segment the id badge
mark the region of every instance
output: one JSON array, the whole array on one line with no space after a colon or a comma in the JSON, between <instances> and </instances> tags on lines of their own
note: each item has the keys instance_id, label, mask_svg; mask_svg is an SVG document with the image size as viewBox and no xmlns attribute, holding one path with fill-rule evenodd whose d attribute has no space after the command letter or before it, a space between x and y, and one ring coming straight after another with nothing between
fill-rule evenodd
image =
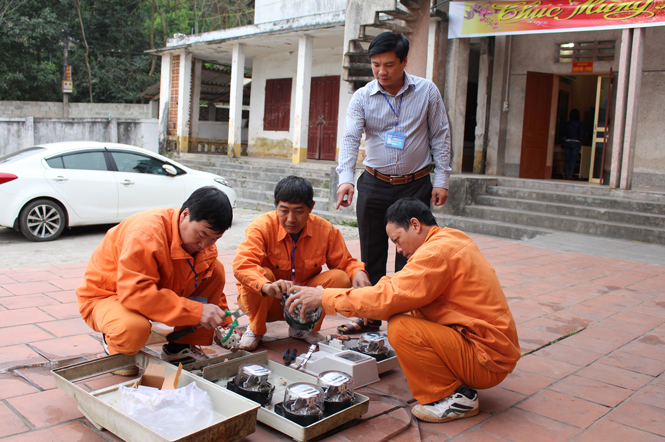
<instances>
[{"instance_id":1,"label":"id badge","mask_svg":"<svg viewBox=\"0 0 665 442\"><path fill-rule=\"evenodd\" d=\"M406 135L403 134L397 131L387 131L384 142L384 146L393 148L402 149L404 148L405 141Z\"/></svg>"}]
</instances>

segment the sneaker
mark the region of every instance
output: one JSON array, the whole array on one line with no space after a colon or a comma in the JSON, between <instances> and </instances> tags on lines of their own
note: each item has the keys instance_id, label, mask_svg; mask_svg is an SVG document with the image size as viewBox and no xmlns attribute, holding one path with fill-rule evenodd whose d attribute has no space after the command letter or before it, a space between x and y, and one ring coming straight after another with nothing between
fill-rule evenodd
<instances>
[{"instance_id":1,"label":"sneaker","mask_svg":"<svg viewBox=\"0 0 665 442\"><path fill-rule=\"evenodd\" d=\"M134 366L128 366L111 372L111 374L119 376L132 377L138 375L139 370L137 366L133 365ZM107 355L110 355L108 345L105 340L105 336L103 333L102 338L102 343L104 351Z\"/></svg>"},{"instance_id":2,"label":"sneaker","mask_svg":"<svg viewBox=\"0 0 665 442\"><path fill-rule=\"evenodd\" d=\"M436 423L448 422L457 419L475 416L479 413L478 396L476 391L465 386L460 386L453 394L436 402L426 405L417 404L412 410L412 414L422 421Z\"/></svg>"},{"instance_id":3,"label":"sneaker","mask_svg":"<svg viewBox=\"0 0 665 442\"><path fill-rule=\"evenodd\" d=\"M251 351L255 350L258 346L262 339L263 335L258 335L254 334L248 326L246 330L243 334L238 347L240 350Z\"/></svg>"},{"instance_id":4,"label":"sneaker","mask_svg":"<svg viewBox=\"0 0 665 442\"><path fill-rule=\"evenodd\" d=\"M289 337L297 339L303 340L310 344L317 344L321 341L325 341L325 337L319 333L315 331L296 330L290 326L288 332Z\"/></svg>"},{"instance_id":5,"label":"sneaker","mask_svg":"<svg viewBox=\"0 0 665 442\"><path fill-rule=\"evenodd\" d=\"M210 359L201 348L197 346L191 345L176 353L170 353L167 348L167 344L164 344L162 347L161 359L167 362L176 363L181 363L185 364Z\"/></svg>"}]
</instances>

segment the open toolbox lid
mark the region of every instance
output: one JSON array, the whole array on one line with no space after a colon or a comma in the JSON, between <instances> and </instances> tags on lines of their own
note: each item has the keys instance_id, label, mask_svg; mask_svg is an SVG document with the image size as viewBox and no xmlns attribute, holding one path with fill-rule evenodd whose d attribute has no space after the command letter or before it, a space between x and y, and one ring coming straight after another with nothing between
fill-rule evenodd
<instances>
[{"instance_id":1,"label":"open toolbox lid","mask_svg":"<svg viewBox=\"0 0 665 442\"><path fill-rule=\"evenodd\" d=\"M227 382L235 377L240 366L245 363L260 363L268 366L274 372L275 388L270 404L258 409L258 420L263 423L299 441L304 441L312 439L336 428L366 413L369 407L369 398L356 392L352 405L336 413L326 417L308 426L304 427L274 412L274 405L283 401L285 388L289 385L298 382L317 383L317 378L309 374L269 360L267 351L252 353L240 351L232 355L227 355L211 360L198 362L189 368L201 371L203 377L225 387Z\"/></svg>"},{"instance_id":2,"label":"open toolbox lid","mask_svg":"<svg viewBox=\"0 0 665 442\"><path fill-rule=\"evenodd\" d=\"M178 367L142 352L132 355L115 355L72 365L52 370L56 386L77 400L81 412L99 429L104 428L126 441L147 442L163 442L168 440L144 426L120 411L120 395L118 389L120 385L130 386L139 381L139 377L130 379L118 377L120 383L94 391L88 391L81 386L85 381L134 364L144 371L150 364L161 375L167 378L178 371ZM259 405L216 384L183 370L176 388L181 388L193 382L200 388L208 393L212 401L215 420L211 425L174 440L178 442L206 440L230 441L242 438L255 432Z\"/></svg>"}]
</instances>

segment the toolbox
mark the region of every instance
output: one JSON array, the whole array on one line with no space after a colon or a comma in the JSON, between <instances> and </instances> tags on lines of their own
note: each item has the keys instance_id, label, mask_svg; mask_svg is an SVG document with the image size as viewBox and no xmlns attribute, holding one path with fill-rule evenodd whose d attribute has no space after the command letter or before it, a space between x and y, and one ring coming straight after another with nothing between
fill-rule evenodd
<instances>
[{"instance_id":1,"label":"toolbox","mask_svg":"<svg viewBox=\"0 0 665 442\"><path fill-rule=\"evenodd\" d=\"M98 429L105 429L127 441L134 442L161 442L166 441L189 442L205 440L216 441L231 441L245 437L255 432L259 405L212 382L183 370L176 387L183 387L193 382L200 388L208 393L212 401L215 420L213 424L177 439L166 439L123 413L120 409L120 394L118 390L120 385L130 386L141 381L142 377L135 377L108 387L93 391L86 390L83 385L85 381L134 364L144 371L150 365L152 370L159 368L160 375L167 377L178 370L176 366L139 351L136 355L113 355L52 370L56 386L77 400L80 412Z\"/></svg>"}]
</instances>

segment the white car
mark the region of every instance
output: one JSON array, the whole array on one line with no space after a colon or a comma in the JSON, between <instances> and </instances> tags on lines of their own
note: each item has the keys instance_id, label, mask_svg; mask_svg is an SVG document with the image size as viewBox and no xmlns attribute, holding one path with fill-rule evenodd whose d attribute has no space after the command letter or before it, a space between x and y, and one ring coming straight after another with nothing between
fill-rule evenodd
<instances>
[{"instance_id":1,"label":"white car","mask_svg":"<svg viewBox=\"0 0 665 442\"><path fill-rule=\"evenodd\" d=\"M135 213L152 208L169 207L179 208L194 190L204 186L214 186L224 191L233 206L238 196L223 177L209 173L193 170L165 157L140 148L119 144L81 141L46 144L28 148L0 157L0 225L18 230L28 239L34 241L48 241L58 238L66 227L117 223Z\"/></svg>"}]
</instances>

